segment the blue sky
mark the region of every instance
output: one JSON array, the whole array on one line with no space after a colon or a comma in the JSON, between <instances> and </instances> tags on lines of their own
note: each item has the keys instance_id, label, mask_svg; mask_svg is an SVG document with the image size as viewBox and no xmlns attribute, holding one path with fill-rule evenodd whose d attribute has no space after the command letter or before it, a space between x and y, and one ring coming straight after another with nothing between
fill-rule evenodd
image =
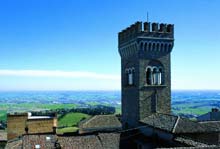
<instances>
[{"instance_id":1,"label":"blue sky","mask_svg":"<svg viewBox=\"0 0 220 149\"><path fill-rule=\"evenodd\" d=\"M219 8L220 4L220 0L172 0L168 1L160 0L135 0L131 1L127 0L82 0L78 1L70 0L21 0L17 1L7 0L2 0L0 3L0 90L106 90L120 90L120 59L117 47L117 33L131 24L137 21L146 21L148 11L149 15L149 20L153 22L162 22L175 24L175 46L172 53L172 89L220 89L220 53L220 13Z\"/></svg>"}]
</instances>

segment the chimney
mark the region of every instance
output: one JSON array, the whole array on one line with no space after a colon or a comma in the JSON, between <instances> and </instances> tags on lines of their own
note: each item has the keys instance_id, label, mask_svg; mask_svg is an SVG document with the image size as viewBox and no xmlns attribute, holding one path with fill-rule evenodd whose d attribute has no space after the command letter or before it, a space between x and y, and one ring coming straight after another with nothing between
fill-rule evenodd
<instances>
[{"instance_id":1,"label":"chimney","mask_svg":"<svg viewBox=\"0 0 220 149\"><path fill-rule=\"evenodd\" d=\"M217 108L212 108L212 112L219 112L219 109Z\"/></svg>"}]
</instances>

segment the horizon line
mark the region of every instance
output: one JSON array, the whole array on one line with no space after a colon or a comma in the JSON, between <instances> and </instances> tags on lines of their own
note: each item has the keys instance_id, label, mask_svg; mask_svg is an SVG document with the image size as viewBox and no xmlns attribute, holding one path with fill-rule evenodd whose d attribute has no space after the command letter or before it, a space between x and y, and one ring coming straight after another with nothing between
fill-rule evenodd
<instances>
[{"instance_id":1,"label":"horizon line","mask_svg":"<svg viewBox=\"0 0 220 149\"><path fill-rule=\"evenodd\" d=\"M52 90L0 90L0 92L35 92L33 91L40 92L68 92L75 91L88 92L86 91L90 92L94 92L101 91L99 92L104 91L122 91L119 89L110 89L106 90L105 88L105 90L97 89L98 90L87 89L83 90L85 89L80 89L76 90L78 89L72 90L54 90L50 89ZM171 92L174 91L220 91L220 89L172 89Z\"/></svg>"}]
</instances>

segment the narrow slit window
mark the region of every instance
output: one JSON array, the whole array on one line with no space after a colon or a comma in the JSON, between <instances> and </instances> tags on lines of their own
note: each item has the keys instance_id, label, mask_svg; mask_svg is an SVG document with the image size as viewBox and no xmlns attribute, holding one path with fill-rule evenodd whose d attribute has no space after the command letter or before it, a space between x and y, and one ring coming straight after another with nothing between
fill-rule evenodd
<instances>
[{"instance_id":1,"label":"narrow slit window","mask_svg":"<svg viewBox=\"0 0 220 149\"><path fill-rule=\"evenodd\" d=\"M158 81L157 73L158 75L156 68L154 68L153 71L153 85L157 85Z\"/></svg>"},{"instance_id":2,"label":"narrow slit window","mask_svg":"<svg viewBox=\"0 0 220 149\"><path fill-rule=\"evenodd\" d=\"M146 81L148 85L151 85L152 79L151 69L149 68L148 67L146 74Z\"/></svg>"},{"instance_id":3,"label":"narrow slit window","mask_svg":"<svg viewBox=\"0 0 220 149\"><path fill-rule=\"evenodd\" d=\"M126 79L127 85L134 85L134 71L135 73L134 69L131 68L130 67L126 73Z\"/></svg>"},{"instance_id":4,"label":"narrow slit window","mask_svg":"<svg viewBox=\"0 0 220 149\"><path fill-rule=\"evenodd\" d=\"M162 69L160 67L159 71L158 76L159 81L158 82L159 85L162 85L162 78L163 80L162 75Z\"/></svg>"},{"instance_id":5,"label":"narrow slit window","mask_svg":"<svg viewBox=\"0 0 220 149\"><path fill-rule=\"evenodd\" d=\"M128 75L128 83L129 85L133 85L133 75L131 71Z\"/></svg>"}]
</instances>

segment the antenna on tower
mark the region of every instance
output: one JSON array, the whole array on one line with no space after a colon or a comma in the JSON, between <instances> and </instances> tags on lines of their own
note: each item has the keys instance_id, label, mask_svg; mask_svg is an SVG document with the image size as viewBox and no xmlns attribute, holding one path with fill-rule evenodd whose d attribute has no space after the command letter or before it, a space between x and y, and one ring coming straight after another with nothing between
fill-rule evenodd
<instances>
[{"instance_id":1,"label":"antenna on tower","mask_svg":"<svg viewBox=\"0 0 220 149\"><path fill-rule=\"evenodd\" d=\"M147 11L147 22L149 22L149 16Z\"/></svg>"}]
</instances>

